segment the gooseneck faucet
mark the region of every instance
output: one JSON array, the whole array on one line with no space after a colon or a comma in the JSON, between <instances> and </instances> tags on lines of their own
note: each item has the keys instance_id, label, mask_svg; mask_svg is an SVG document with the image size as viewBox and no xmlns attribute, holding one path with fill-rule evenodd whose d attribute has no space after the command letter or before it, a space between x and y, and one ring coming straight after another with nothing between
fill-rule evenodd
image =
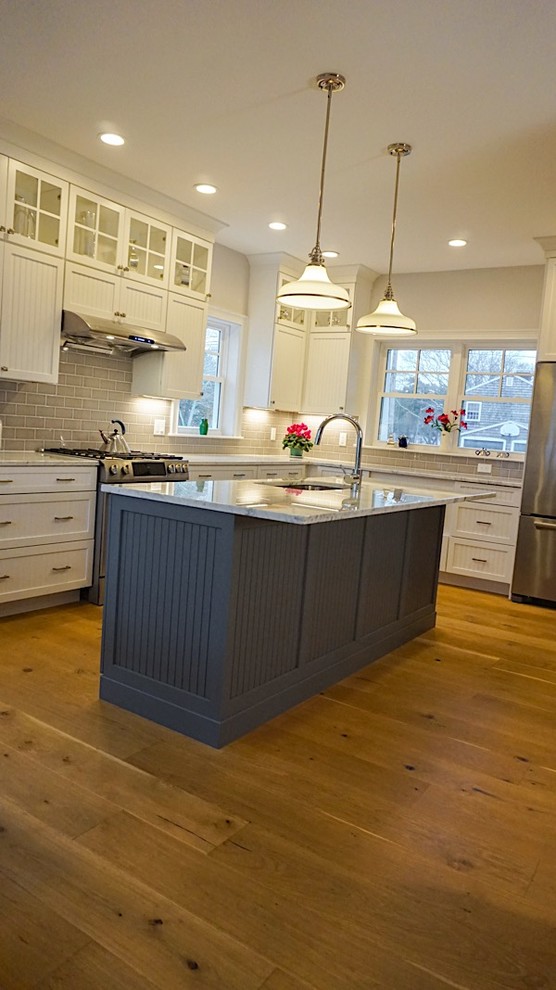
<instances>
[{"instance_id":1,"label":"gooseneck faucet","mask_svg":"<svg viewBox=\"0 0 556 990\"><path fill-rule=\"evenodd\" d=\"M327 417L321 422L316 431L314 441L315 445L319 445L322 437L323 430L331 421L339 419L344 420L350 423L356 431L356 445L354 471L352 476L352 481L357 482L361 481L361 461L363 434L360 424L353 418L340 412Z\"/></svg>"}]
</instances>

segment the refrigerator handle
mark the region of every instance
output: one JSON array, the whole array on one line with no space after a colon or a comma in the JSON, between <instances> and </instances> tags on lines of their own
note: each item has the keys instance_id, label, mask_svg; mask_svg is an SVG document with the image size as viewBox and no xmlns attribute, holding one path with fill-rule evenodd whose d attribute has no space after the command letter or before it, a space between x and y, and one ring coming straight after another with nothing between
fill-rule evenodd
<instances>
[{"instance_id":1,"label":"refrigerator handle","mask_svg":"<svg viewBox=\"0 0 556 990\"><path fill-rule=\"evenodd\" d=\"M556 522L543 522L534 520L534 527L539 530L556 530Z\"/></svg>"}]
</instances>

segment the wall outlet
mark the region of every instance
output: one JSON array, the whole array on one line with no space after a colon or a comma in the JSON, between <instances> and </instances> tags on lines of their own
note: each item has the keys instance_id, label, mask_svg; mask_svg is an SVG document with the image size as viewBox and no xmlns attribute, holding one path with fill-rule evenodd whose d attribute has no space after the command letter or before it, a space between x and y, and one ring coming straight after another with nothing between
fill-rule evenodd
<instances>
[{"instance_id":1,"label":"wall outlet","mask_svg":"<svg viewBox=\"0 0 556 990\"><path fill-rule=\"evenodd\" d=\"M479 473L483 473L490 474L492 471L492 465L490 464L480 463L481 464L477 464L477 472Z\"/></svg>"},{"instance_id":2,"label":"wall outlet","mask_svg":"<svg viewBox=\"0 0 556 990\"><path fill-rule=\"evenodd\" d=\"M270 432L270 440L276 440L276 429L275 427L271 427Z\"/></svg>"},{"instance_id":3,"label":"wall outlet","mask_svg":"<svg viewBox=\"0 0 556 990\"><path fill-rule=\"evenodd\" d=\"M165 433L165 418L155 418L153 426L153 435L158 436L163 436Z\"/></svg>"},{"instance_id":4,"label":"wall outlet","mask_svg":"<svg viewBox=\"0 0 556 990\"><path fill-rule=\"evenodd\" d=\"M345 447L347 442L347 432L340 432L339 435L339 446Z\"/></svg>"}]
</instances>

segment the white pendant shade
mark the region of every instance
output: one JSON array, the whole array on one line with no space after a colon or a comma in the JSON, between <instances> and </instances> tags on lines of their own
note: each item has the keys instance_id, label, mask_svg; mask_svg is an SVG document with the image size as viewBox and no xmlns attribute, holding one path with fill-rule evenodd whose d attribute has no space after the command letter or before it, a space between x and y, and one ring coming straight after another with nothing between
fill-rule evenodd
<instances>
[{"instance_id":1,"label":"white pendant shade","mask_svg":"<svg viewBox=\"0 0 556 990\"><path fill-rule=\"evenodd\" d=\"M357 331L370 334L390 336L410 336L417 333L415 321L402 315L394 298L383 298L374 312L360 318L356 327Z\"/></svg>"},{"instance_id":2,"label":"white pendant shade","mask_svg":"<svg viewBox=\"0 0 556 990\"><path fill-rule=\"evenodd\" d=\"M328 276L325 266L309 263L299 279L283 285L277 294L278 301L283 304L302 309L327 310L338 310L350 308L351 303L347 290L331 281Z\"/></svg>"}]
</instances>

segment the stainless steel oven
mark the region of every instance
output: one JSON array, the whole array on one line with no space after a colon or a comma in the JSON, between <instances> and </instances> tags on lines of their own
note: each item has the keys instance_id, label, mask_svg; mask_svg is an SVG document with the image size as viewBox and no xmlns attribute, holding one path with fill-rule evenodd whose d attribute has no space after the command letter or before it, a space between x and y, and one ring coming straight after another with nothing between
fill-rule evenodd
<instances>
[{"instance_id":1,"label":"stainless steel oven","mask_svg":"<svg viewBox=\"0 0 556 990\"><path fill-rule=\"evenodd\" d=\"M91 587L83 590L83 597L90 602L101 605L104 601L106 554L106 542L108 523L108 499L100 489L100 485L144 483L151 481L183 481L188 479L188 461L179 455L133 451L128 454L107 454L91 448L61 448L44 448L45 452L97 461L98 465L95 537L93 561L93 578Z\"/></svg>"}]
</instances>

